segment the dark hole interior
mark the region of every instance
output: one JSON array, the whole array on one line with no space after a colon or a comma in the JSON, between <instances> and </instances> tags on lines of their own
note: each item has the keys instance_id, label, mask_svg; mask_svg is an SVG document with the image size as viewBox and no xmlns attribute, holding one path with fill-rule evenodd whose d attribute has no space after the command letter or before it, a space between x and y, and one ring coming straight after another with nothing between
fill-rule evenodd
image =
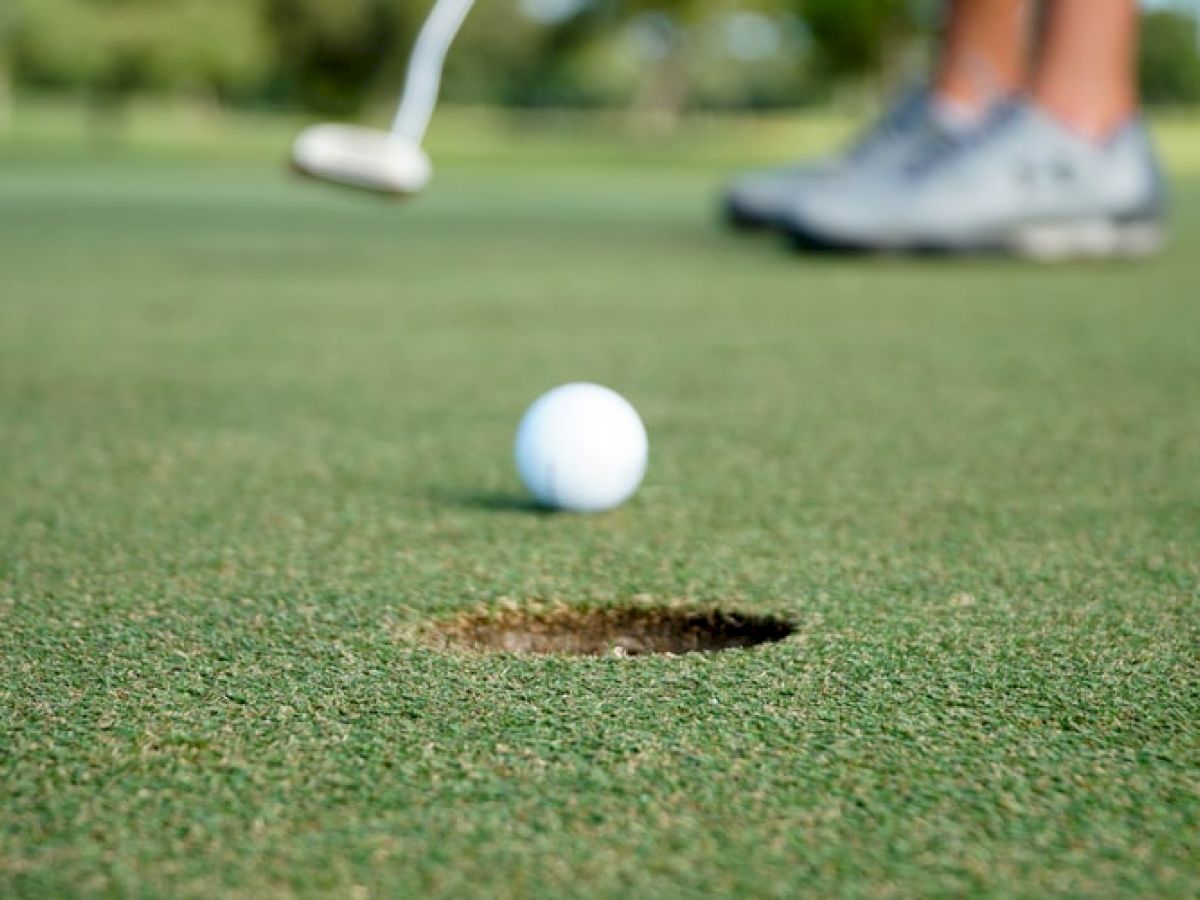
<instances>
[{"instance_id":1,"label":"dark hole interior","mask_svg":"<svg viewBox=\"0 0 1200 900\"><path fill-rule=\"evenodd\" d=\"M793 624L782 618L712 610L703 611L653 608L627 607L608 609L507 610L464 615L439 627L438 633L449 642L472 649L517 653L582 655L587 656L633 656L651 654L677 654L720 651L782 641L796 631Z\"/></svg>"}]
</instances>

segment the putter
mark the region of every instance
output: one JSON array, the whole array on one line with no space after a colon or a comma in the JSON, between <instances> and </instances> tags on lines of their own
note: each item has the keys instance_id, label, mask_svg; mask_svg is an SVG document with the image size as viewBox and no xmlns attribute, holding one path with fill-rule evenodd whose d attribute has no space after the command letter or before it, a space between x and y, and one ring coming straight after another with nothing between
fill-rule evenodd
<instances>
[{"instance_id":1,"label":"putter","mask_svg":"<svg viewBox=\"0 0 1200 900\"><path fill-rule=\"evenodd\" d=\"M396 197L407 197L422 191L432 176L432 165L421 145L437 102L445 56L475 0L436 0L417 38L409 60L403 94L390 131L349 125L323 124L310 127L297 136L292 149L292 167L301 174L320 181Z\"/></svg>"}]
</instances>

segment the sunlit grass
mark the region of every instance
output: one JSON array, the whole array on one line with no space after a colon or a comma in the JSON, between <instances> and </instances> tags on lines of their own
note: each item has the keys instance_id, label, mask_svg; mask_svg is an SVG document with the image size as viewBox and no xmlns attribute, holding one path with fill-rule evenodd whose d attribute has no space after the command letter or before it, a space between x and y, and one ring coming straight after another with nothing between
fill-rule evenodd
<instances>
[{"instance_id":1,"label":"sunlit grass","mask_svg":"<svg viewBox=\"0 0 1200 900\"><path fill-rule=\"evenodd\" d=\"M482 112L446 110L435 132L439 179L422 199L400 207L286 180L279 164L296 120L174 119L175 112L137 111L122 144L89 148L75 110L27 108L0 153L0 896L662 896L1193 895L1199 879L1200 647L1200 192L1186 178L1176 182L1176 237L1166 256L1147 264L1032 267L991 260L821 260L793 256L778 241L731 237L716 222L712 192L729 167L832 141L849 120L705 121L669 138L626 137L610 123L518 125ZM624 509L595 519L530 512L510 460L512 434L524 405L549 386L580 377L612 384L637 403L651 434L651 464L643 491ZM493 656L428 641L430 623L473 621L480 611L633 605L774 615L797 629L785 641L711 656L570 658ZM1170 157L1186 161L1190 124L1165 127Z\"/></svg>"},{"instance_id":2,"label":"sunlit grass","mask_svg":"<svg viewBox=\"0 0 1200 900\"><path fill-rule=\"evenodd\" d=\"M764 114L695 114L670 129L650 127L627 112L509 111L488 108L443 106L435 118L429 140L430 151L439 159L466 159L550 167L584 161L610 163L680 165L743 165L766 164L828 153L844 144L873 113L867 108ZM293 115L231 113L200 103L140 101L132 104L118 126L98 129L82 105L57 99L28 98L17 104L10 131L0 134L0 153L42 152L54 155L130 151L236 160L277 158L286 152L292 136L311 119ZM1167 166L1178 176L1200 176L1200 114L1184 110L1161 113L1151 118ZM365 123L386 127L389 112L380 110L361 117Z\"/></svg>"}]
</instances>

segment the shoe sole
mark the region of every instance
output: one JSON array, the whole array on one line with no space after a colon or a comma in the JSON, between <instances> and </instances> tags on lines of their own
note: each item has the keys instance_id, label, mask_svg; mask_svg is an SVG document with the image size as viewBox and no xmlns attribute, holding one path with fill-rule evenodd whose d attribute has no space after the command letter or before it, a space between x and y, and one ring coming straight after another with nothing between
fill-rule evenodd
<instances>
[{"instance_id":1,"label":"shoe sole","mask_svg":"<svg viewBox=\"0 0 1200 900\"><path fill-rule=\"evenodd\" d=\"M1069 223L1026 226L1016 231L1010 239L1011 251L1015 254L1032 260L1052 262L1068 259L1143 258L1156 255L1166 243L1166 231L1162 222L1153 220L1118 221L1109 219L1095 219Z\"/></svg>"},{"instance_id":2,"label":"shoe sole","mask_svg":"<svg viewBox=\"0 0 1200 900\"><path fill-rule=\"evenodd\" d=\"M873 243L828 236L792 223L786 229L795 248L801 251L837 255L895 254L908 255L973 255L1004 254L1042 262L1057 262L1075 259L1144 258L1157 254L1166 244L1166 228L1159 220L1138 220L1092 219L1069 222L1021 226L1006 234L982 240L948 241L904 241Z\"/></svg>"},{"instance_id":3,"label":"shoe sole","mask_svg":"<svg viewBox=\"0 0 1200 900\"><path fill-rule=\"evenodd\" d=\"M772 218L766 216L753 214L731 201L726 201L723 206L722 218L725 224L733 230L741 232L764 232L773 229L778 223Z\"/></svg>"}]
</instances>

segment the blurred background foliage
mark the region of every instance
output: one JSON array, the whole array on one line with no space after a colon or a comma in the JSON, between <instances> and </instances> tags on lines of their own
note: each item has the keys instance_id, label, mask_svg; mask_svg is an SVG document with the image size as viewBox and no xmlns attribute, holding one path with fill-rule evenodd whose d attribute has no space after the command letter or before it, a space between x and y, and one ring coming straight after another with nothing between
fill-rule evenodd
<instances>
[{"instance_id":1,"label":"blurred background foliage","mask_svg":"<svg viewBox=\"0 0 1200 900\"><path fill-rule=\"evenodd\" d=\"M667 122L689 109L756 109L822 103L854 93L877 93L910 76L926 57L938 27L940 3L935 0L480 0L449 60L444 94L453 101L520 107L624 108ZM370 104L395 98L410 43L428 9L429 0L2 0L0 16L0 118L15 92L67 93L86 99L98 122L119 123L124 102L139 94L173 94L213 106L297 110L352 117ZM1140 68L1146 97L1152 104L1200 104L1200 30L1190 4L1145 9Z\"/></svg>"}]
</instances>

